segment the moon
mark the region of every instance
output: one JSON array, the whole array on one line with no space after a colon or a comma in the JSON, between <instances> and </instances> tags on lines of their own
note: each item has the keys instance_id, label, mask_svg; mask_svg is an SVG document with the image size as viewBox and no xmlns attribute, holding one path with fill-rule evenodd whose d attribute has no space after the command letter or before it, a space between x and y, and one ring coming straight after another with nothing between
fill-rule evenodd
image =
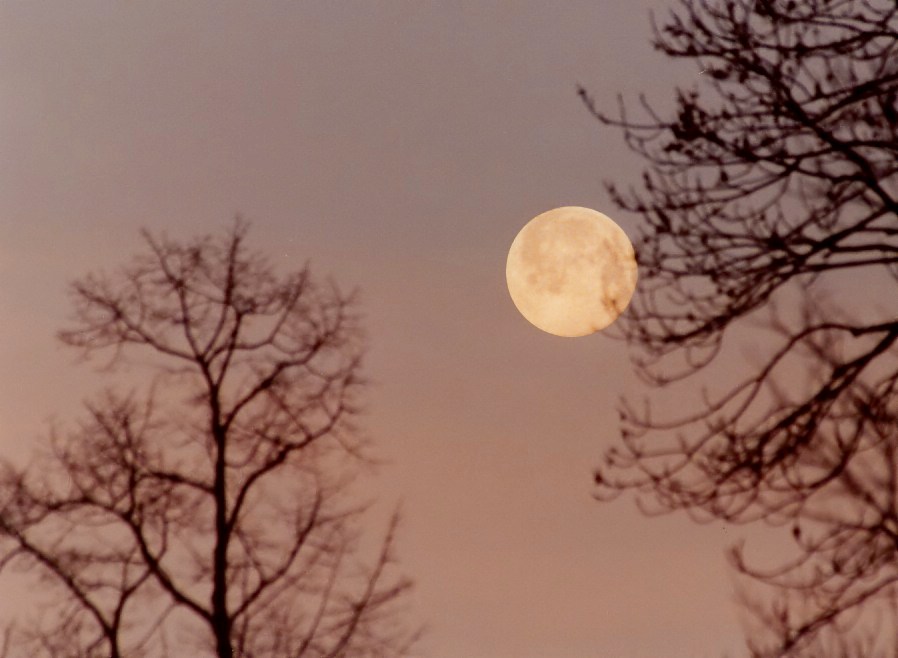
<instances>
[{"instance_id":1,"label":"moon","mask_svg":"<svg viewBox=\"0 0 898 658\"><path fill-rule=\"evenodd\" d=\"M580 337L602 330L612 324L628 305L636 286L637 268L634 249L625 232L608 216L588 208L568 206L554 209L536 216L521 229L510 247L506 265L506 279L510 295L516 307L527 320L541 330L561 337Z\"/></svg>"}]
</instances>

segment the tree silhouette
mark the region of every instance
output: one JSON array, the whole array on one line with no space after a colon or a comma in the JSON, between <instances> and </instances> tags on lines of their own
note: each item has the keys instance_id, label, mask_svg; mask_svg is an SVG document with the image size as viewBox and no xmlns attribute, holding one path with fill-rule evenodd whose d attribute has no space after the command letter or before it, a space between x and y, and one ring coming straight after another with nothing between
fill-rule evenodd
<instances>
[{"instance_id":1,"label":"tree silhouette","mask_svg":"<svg viewBox=\"0 0 898 658\"><path fill-rule=\"evenodd\" d=\"M9 627L3 647L27 651L27 656L122 657L203 655L256 657L405 656L417 636L401 622L399 606L411 584L393 566L394 516L378 549L365 561L359 523L363 510L347 487L369 457L353 421L360 386L361 332L352 297L314 282L307 267L280 278L264 258L245 249L247 223L237 220L228 234L181 243L143 233L147 248L116 276L90 275L73 284L74 325L59 334L64 343L90 353L111 353L110 367L128 359L153 373L151 386L125 394L110 391L87 405L88 416L70 436L54 432L47 451L24 469L5 464L0 475L0 567L16 565L39 578L48 594L28 627Z\"/></svg>"},{"instance_id":2,"label":"tree silhouette","mask_svg":"<svg viewBox=\"0 0 898 658\"><path fill-rule=\"evenodd\" d=\"M740 546L730 554L737 570L775 588L775 601L750 603L763 627L750 642L754 655L826 655L875 655L883 646L865 644L870 629L883 622L896 634L893 603L898 579L898 288L898 6L891 0L683 0L655 30L654 46L668 56L696 62L696 84L678 89L670 118L641 97L642 116L634 119L623 101L615 117L600 110L585 89L578 92L601 123L621 129L629 147L647 163L640 189L608 187L619 207L643 215L644 228L636 243L640 288L622 327L622 335L637 347L636 370L667 399L679 391L699 392L695 414L658 416L654 404L622 403L622 442L608 451L596 477L599 499L633 490L646 511L688 510L697 519L745 523L760 520L786 527L795 549L794 558L766 569L751 563ZM733 347L753 343L748 363L741 367ZM836 646L826 638L862 638Z\"/></svg>"}]
</instances>

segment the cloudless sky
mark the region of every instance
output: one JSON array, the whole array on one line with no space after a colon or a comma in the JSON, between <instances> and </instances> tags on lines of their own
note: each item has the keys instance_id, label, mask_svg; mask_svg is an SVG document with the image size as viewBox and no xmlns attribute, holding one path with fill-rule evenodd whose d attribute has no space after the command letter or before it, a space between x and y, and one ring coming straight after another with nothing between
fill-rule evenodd
<instances>
[{"instance_id":1,"label":"cloudless sky","mask_svg":"<svg viewBox=\"0 0 898 658\"><path fill-rule=\"evenodd\" d=\"M672 97L672 85L698 73L651 50L650 31L647 0L414 2L182 1L129 2L6 0L0 2L0 374L0 451L16 458L27 455L54 419L63 425L78 418L80 402L101 387L104 380L54 341L68 314L65 285L92 269L112 270L139 249L142 226L180 238L224 230L237 212L253 221L249 242L287 270L311 259L314 270L360 292L370 341L366 427L389 462L374 481L385 506L402 499L405 520L398 551L405 571L417 581L412 612L431 627L421 652L434 658L699 658L740 646L741 630L723 549L745 530L717 525L698 526L681 517L643 518L628 498L606 506L591 499L591 470L617 435L617 397L641 392L622 344L602 335L563 340L533 329L514 309L504 283L505 254L518 230L532 217L557 205L587 205L612 216L633 237L641 219L617 213L601 187L602 179L638 180L639 162L625 150L619 134L593 121L574 93L577 82L588 87L603 107L613 110L616 94L646 91L661 102ZM0 612L15 609L15 588L7 586Z\"/></svg>"}]
</instances>

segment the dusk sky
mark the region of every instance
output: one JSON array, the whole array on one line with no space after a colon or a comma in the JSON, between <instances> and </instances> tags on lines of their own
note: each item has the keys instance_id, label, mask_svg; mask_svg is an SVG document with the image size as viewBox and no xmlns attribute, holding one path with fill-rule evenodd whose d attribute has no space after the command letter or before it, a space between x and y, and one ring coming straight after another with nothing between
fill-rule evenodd
<instances>
[{"instance_id":1,"label":"dusk sky","mask_svg":"<svg viewBox=\"0 0 898 658\"><path fill-rule=\"evenodd\" d=\"M600 106L613 111L618 92L634 100L641 90L667 106L675 84L699 73L651 49L650 7L666 12L667 2L630 1L314 2L56 2L0 1L0 315L4 339L0 357L0 451L20 460L47 434L51 419L63 426L78 420L81 401L101 389L105 380L54 339L69 315L66 284L92 270L113 270L141 248L140 228L182 239L226 230L237 213L253 222L248 243L286 271L310 260L315 274L332 277L345 289L358 287L369 340L365 428L388 463L373 480L381 507L402 503L403 523L397 551L404 571L416 581L410 613L429 627L420 654L434 658L711 658L742 646L734 583L722 551L749 532L744 528L696 524L683 517L645 518L627 496L610 505L593 501L591 474L604 449L617 440L617 398L641 393L624 344L602 334L573 339L551 336L531 326L513 307L505 283L505 256L517 232L531 218L556 206L588 206L609 215L633 238L641 218L617 212L601 185L604 179L639 182L640 165L614 130L600 127L575 95L578 82L590 90ZM0 597L0 613L16 609L16 587L9 584Z\"/></svg>"}]
</instances>

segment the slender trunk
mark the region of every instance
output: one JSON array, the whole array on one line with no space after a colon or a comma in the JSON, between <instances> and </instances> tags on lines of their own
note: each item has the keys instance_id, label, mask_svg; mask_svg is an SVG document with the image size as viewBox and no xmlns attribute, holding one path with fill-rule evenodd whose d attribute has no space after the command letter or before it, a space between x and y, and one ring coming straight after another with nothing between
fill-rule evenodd
<instances>
[{"instance_id":1,"label":"slender trunk","mask_svg":"<svg viewBox=\"0 0 898 658\"><path fill-rule=\"evenodd\" d=\"M218 658L233 658L230 634L231 624L227 608L227 549L229 537L226 513L226 479L225 456L226 437L223 428L216 426L213 431L217 448L214 485L216 542L214 548L212 604L212 623Z\"/></svg>"}]
</instances>

